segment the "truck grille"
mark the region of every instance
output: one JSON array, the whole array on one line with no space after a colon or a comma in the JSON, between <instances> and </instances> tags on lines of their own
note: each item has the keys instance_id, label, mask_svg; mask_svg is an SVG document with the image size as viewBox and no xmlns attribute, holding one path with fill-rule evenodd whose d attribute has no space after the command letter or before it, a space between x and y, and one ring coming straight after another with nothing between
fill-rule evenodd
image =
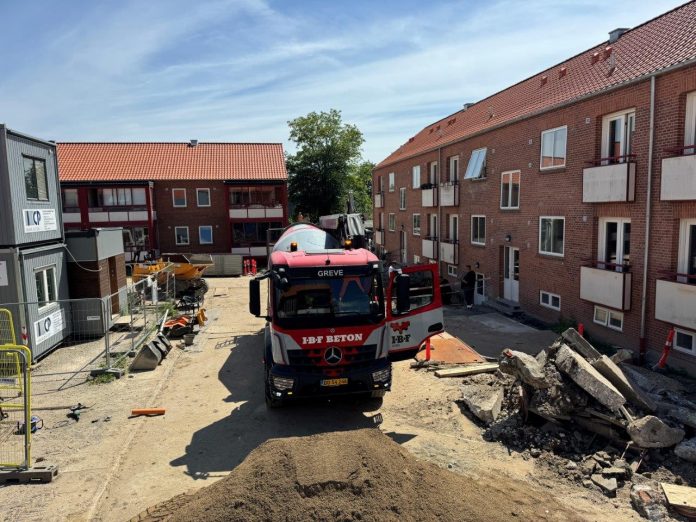
<instances>
[{"instance_id":1,"label":"truck grille","mask_svg":"<svg viewBox=\"0 0 696 522\"><path fill-rule=\"evenodd\" d=\"M324 358L326 348L293 350L288 351L289 364L293 366L300 367L302 372L315 372L320 373L324 370L337 370L349 367L352 369L367 367L374 363L376 356L377 344L370 344L361 346L347 347L340 347L343 357L340 363L336 365L329 365Z\"/></svg>"}]
</instances>

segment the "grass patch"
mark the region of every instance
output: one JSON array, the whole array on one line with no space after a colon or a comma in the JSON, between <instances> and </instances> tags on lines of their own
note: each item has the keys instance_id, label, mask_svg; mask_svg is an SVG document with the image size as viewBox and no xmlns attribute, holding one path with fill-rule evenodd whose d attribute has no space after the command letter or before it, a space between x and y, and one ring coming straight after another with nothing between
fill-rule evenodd
<instances>
[{"instance_id":1,"label":"grass patch","mask_svg":"<svg viewBox=\"0 0 696 522\"><path fill-rule=\"evenodd\" d=\"M111 355L112 362L111 366L112 368L122 370L122 377L127 374L128 364L128 357L125 352L119 352ZM94 385L110 383L118 378L113 373L103 373L90 378L89 382ZM106 362L102 362L99 367L101 369L106 369L107 367Z\"/></svg>"}]
</instances>

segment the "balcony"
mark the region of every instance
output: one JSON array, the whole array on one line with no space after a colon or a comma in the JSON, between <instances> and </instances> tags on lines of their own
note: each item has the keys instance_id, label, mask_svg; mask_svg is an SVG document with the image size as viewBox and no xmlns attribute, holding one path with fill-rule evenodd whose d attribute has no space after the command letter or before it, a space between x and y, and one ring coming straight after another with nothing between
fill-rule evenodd
<instances>
[{"instance_id":1,"label":"balcony","mask_svg":"<svg viewBox=\"0 0 696 522\"><path fill-rule=\"evenodd\" d=\"M635 201L635 179L636 163L632 161L634 155L614 158L603 158L596 162L589 162L595 165L583 169L583 203L624 202Z\"/></svg>"},{"instance_id":2,"label":"balcony","mask_svg":"<svg viewBox=\"0 0 696 522\"><path fill-rule=\"evenodd\" d=\"M421 187L421 193L422 207L436 207L438 203L437 202L437 186L428 184ZM427 186L429 188L423 188Z\"/></svg>"},{"instance_id":3,"label":"balcony","mask_svg":"<svg viewBox=\"0 0 696 522\"><path fill-rule=\"evenodd\" d=\"M383 230L377 228L374 232L374 241L375 243L380 245L384 245L384 234Z\"/></svg>"},{"instance_id":4,"label":"balcony","mask_svg":"<svg viewBox=\"0 0 696 522\"><path fill-rule=\"evenodd\" d=\"M230 208L229 213L229 217L233 219L262 218L283 218L283 209L282 205L277 205L269 207L258 205L249 205L251 206L237 207Z\"/></svg>"},{"instance_id":5,"label":"balcony","mask_svg":"<svg viewBox=\"0 0 696 522\"><path fill-rule=\"evenodd\" d=\"M443 240L440 245L440 259L444 262L450 264L458 264L458 242L455 240Z\"/></svg>"},{"instance_id":6,"label":"balcony","mask_svg":"<svg viewBox=\"0 0 696 522\"><path fill-rule=\"evenodd\" d=\"M668 149L668 152L683 154L663 159L661 173L661 200L665 201L686 200L696 200L696 145L673 149Z\"/></svg>"},{"instance_id":7,"label":"balcony","mask_svg":"<svg viewBox=\"0 0 696 522\"><path fill-rule=\"evenodd\" d=\"M437 237L427 237L422 240L422 257L430 259L437 259Z\"/></svg>"},{"instance_id":8,"label":"balcony","mask_svg":"<svg viewBox=\"0 0 696 522\"><path fill-rule=\"evenodd\" d=\"M375 208L382 208L384 203L383 202L383 192L379 192L375 194L374 195L374 204Z\"/></svg>"},{"instance_id":9,"label":"balcony","mask_svg":"<svg viewBox=\"0 0 696 522\"><path fill-rule=\"evenodd\" d=\"M696 285L669 280L661 279L656 281L655 314L655 318L662 321L696 331Z\"/></svg>"},{"instance_id":10,"label":"balcony","mask_svg":"<svg viewBox=\"0 0 696 522\"><path fill-rule=\"evenodd\" d=\"M619 310L631 310L631 294L632 274L626 271L620 272L615 270L617 265L609 263L597 263L597 267L591 266L585 266L581 267L580 295L581 299Z\"/></svg>"},{"instance_id":11,"label":"balcony","mask_svg":"<svg viewBox=\"0 0 696 522\"><path fill-rule=\"evenodd\" d=\"M144 222L148 221L148 216L147 207L118 207L114 208L104 207L90 207L88 213L90 223L111 223L134 222ZM80 222L79 221L69 221L71 222ZM73 217L68 219L74 219Z\"/></svg>"},{"instance_id":12,"label":"balcony","mask_svg":"<svg viewBox=\"0 0 696 522\"><path fill-rule=\"evenodd\" d=\"M445 183L440 186L440 205L444 207L453 206L458 206L459 202L459 186L456 181L452 182Z\"/></svg>"}]
</instances>

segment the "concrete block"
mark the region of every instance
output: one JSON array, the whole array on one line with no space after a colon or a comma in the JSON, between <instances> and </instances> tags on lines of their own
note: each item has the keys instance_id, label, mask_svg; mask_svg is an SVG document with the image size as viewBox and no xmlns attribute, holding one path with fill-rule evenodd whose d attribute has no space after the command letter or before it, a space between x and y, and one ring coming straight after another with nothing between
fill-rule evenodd
<instances>
[{"instance_id":1,"label":"concrete block","mask_svg":"<svg viewBox=\"0 0 696 522\"><path fill-rule=\"evenodd\" d=\"M640 485L636 484L631 487L630 497L633 508L643 517L653 522L657 522L669 518L665 508L661 503L661 496L653 489L647 485Z\"/></svg>"},{"instance_id":2,"label":"concrete block","mask_svg":"<svg viewBox=\"0 0 696 522\"><path fill-rule=\"evenodd\" d=\"M507 374L515 376L527 384L537 389L542 389L549 388L552 384L545 374L543 366L532 356L522 352L505 349L502 353L499 359L499 366L501 371Z\"/></svg>"},{"instance_id":3,"label":"concrete block","mask_svg":"<svg viewBox=\"0 0 696 522\"><path fill-rule=\"evenodd\" d=\"M502 388L498 388L482 385L465 385L462 387L463 395L463 401L472 413L483 422L489 424L495 421L500 413L504 392Z\"/></svg>"},{"instance_id":4,"label":"concrete block","mask_svg":"<svg viewBox=\"0 0 696 522\"><path fill-rule=\"evenodd\" d=\"M637 387L634 388L622 371L611 359L602 354L599 358L591 362L591 365L620 391L623 396L630 402L648 412L653 413L656 409L656 404L644 393Z\"/></svg>"},{"instance_id":5,"label":"concrete block","mask_svg":"<svg viewBox=\"0 0 696 522\"><path fill-rule=\"evenodd\" d=\"M136 356L131 364L130 369L137 371L150 371L155 369L160 363L162 359L162 356L160 351L152 346L149 343L144 345Z\"/></svg>"},{"instance_id":6,"label":"concrete block","mask_svg":"<svg viewBox=\"0 0 696 522\"><path fill-rule=\"evenodd\" d=\"M694 463L696 463L696 438L692 438L684 441L679 444L675 447L674 452L677 456L684 460Z\"/></svg>"},{"instance_id":7,"label":"concrete block","mask_svg":"<svg viewBox=\"0 0 696 522\"><path fill-rule=\"evenodd\" d=\"M599 358L601 355L592 345L573 328L568 328L562 335L562 337L570 347L589 361L592 361Z\"/></svg>"},{"instance_id":8,"label":"concrete block","mask_svg":"<svg viewBox=\"0 0 696 522\"><path fill-rule=\"evenodd\" d=\"M616 496L616 491L618 488L618 484L616 478L613 477L609 478L603 476L599 474L595 474L591 476L591 481L602 489L602 490L607 496L614 497Z\"/></svg>"},{"instance_id":9,"label":"concrete block","mask_svg":"<svg viewBox=\"0 0 696 522\"><path fill-rule=\"evenodd\" d=\"M639 446L643 448L658 448L674 446L683 440L685 434L683 430L670 427L658 418L654 416L645 416L628 424L627 431L632 440Z\"/></svg>"},{"instance_id":10,"label":"concrete block","mask_svg":"<svg viewBox=\"0 0 696 522\"><path fill-rule=\"evenodd\" d=\"M613 355L609 358L616 364L623 362L630 362L635 358L635 354L632 350L624 349L620 349Z\"/></svg>"},{"instance_id":11,"label":"concrete block","mask_svg":"<svg viewBox=\"0 0 696 522\"><path fill-rule=\"evenodd\" d=\"M587 361L580 355L572 350L564 344L557 352L555 363L559 370L566 374L579 386L600 403L613 411L618 411L620 407L625 404L625 399L621 393Z\"/></svg>"}]
</instances>

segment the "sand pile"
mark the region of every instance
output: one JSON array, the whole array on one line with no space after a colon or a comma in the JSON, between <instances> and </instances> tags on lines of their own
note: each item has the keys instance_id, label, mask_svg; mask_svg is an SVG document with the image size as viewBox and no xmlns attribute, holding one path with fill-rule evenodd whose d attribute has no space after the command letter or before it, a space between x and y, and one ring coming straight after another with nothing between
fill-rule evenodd
<instances>
[{"instance_id":1,"label":"sand pile","mask_svg":"<svg viewBox=\"0 0 696 522\"><path fill-rule=\"evenodd\" d=\"M192 494L178 496L149 509L135 520L190 521L194 520L217 521L332 520L347 521L424 520L457 521L473 520L506 521L514 517L518 520L570 520L578 519L541 494L530 494L528 486L505 479L480 482L418 460L377 429L365 429L355 431L330 433L313 436L270 440L256 449L227 477Z\"/></svg>"}]
</instances>

